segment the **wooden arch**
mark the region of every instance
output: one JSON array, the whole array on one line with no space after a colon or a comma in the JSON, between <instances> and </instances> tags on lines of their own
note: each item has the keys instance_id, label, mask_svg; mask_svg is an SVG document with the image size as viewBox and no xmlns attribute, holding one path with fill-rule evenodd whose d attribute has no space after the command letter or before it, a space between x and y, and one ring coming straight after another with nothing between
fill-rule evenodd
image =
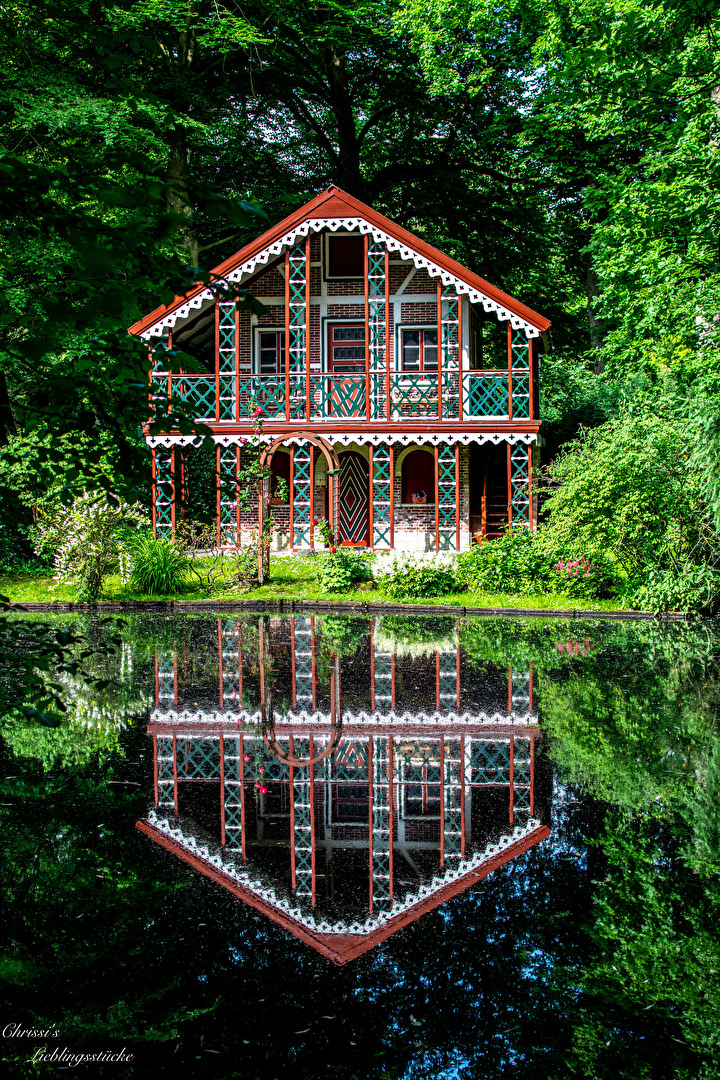
<instances>
[{"instance_id":1,"label":"wooden arch","mask_svg":"<svg viewBox=\"0 0 720 1080\"><path fill-rule=\"evenodd\" d=\"M270 495L270 468L275 451L284 444L298 442L299 435L278 435L261 453L259 465L261 476L259 487L259 508L258 581L262 586L267 567L269 571L269 541L263 540ZM338 456L332 445L319 435L307 433L299 437L320 449L326 459L329 490L328 494L329 516L330 523L337 542L338 520L338 501L340 464ZM293 493L291 490L290 500L292 506Z\"/></svg>"}]
</instances>

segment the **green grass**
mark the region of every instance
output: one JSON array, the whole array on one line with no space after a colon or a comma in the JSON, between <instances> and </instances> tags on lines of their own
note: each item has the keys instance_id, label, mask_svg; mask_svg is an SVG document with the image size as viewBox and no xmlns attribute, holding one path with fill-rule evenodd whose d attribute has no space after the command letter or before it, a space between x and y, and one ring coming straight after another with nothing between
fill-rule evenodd
<instances>
[{"instance_id":1,"label":"green grass","mask_svg":"<svg viewBox=\"0 0 720 1080\"><path fill-rule=\"evenodd\" d=\"M268 584L248 590L237 586L217 589L211 595L190 585L183 592L166 596L150 596L131 591L115 576L108 576L100 601L206 600L211 598L222 601L240 599L270 600L274 599L377 602L508 608L567 610L621 610L621 604L612 600L579 600L555 593L526 596L507 593L449 593L444 596L392 602L381 590L360 587L348 593L332 593L322 590L316 578L316 564L314 559L284 557L271 560L272 579ZM14 602L29 602L78 601L77 591L69 585L55 585L53 578L17 573L0 575L0 592ZM232 565L228 559L227 578L231 575Z\"/></svg>"}]
</instances>

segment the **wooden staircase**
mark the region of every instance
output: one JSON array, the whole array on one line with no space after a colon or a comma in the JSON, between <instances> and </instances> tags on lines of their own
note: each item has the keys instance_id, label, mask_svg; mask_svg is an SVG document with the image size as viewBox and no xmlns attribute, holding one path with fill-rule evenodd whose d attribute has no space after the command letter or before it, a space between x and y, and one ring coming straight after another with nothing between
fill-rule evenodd
<instances>
[{"instance_id":1,"label":"wooden staircase","mask_svg":"<svg viewBox=\"0 0 720 1080\"><path fill-rule=\"evenodd\" d=\"M471 534L477 538L481 536L490 539L498 537L506 530L508 517L507 447L504 442L497 446L487 444L473 448L470 465L471 471L471 502L470 525Z\"/></svg>"}]
</instances>

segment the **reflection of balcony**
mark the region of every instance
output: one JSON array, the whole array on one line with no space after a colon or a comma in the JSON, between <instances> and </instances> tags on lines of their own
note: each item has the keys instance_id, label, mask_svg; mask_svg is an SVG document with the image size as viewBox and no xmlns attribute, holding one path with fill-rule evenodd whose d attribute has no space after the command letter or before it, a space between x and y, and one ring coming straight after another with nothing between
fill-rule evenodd
<instances>
[{"instance_id":1,"label":"reflection of balcony","mask_svg":"<svg viewBox=\"0 0 720 1080\"><path fill-rule=\"evenodd\" d=\"M511 378L507 371L459 371L452 368L441 373L409 372L342 374L299 373L268 375L154 375L154 395L168 395L171 402L179 403L190 418L200 422L249 421L259 406L267 421L304 420L308 422L353 420L394 421L417 418L432 420L485 419L508 419L511 386L514 419L529 417L529 371L514 369Z\"/></svg>"},{"instance_id":2,"label":"reflection of balcony","mask_svg":"<svg viewBox=\"0 0 720 1080\"><path fill-rule=\"evenodd\" d=\"M366 687L355 664L346 678L338 655L323 643L320 619L299 616L272 620L261 617L251 634L236 620L221 617L206 640L199 671L216 657L218 680L214 693L191 678L189 689L199 701L188 701L182 675L187 656L158 653L156 664L156 707L149 724L155 768L154 807L138 828L175 855L337 963L345 963L372 948L410 922L453 897L549 835L536 806L536 743L540 735L532 703L531 673L483 667L480 699L462 683L463 651L450 632L419 657L393 645L368 621ZM343 682L352 696L343 703ZM420 698L408 696L420 686Z\"/></svg>"}]
</instances>

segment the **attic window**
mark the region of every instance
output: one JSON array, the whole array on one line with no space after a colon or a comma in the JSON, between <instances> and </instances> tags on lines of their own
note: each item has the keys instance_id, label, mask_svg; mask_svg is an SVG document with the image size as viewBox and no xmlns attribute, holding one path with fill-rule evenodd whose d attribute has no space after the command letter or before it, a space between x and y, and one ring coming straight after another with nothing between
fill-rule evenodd
<instances>
[{"instance_id":1,"label":"attic window","mask_svg":"<svg viewBox=\"0 0 720 1080\"><path fill-rule=\"evenodd\" d=\"M326 239L326 279L343 279L362 278L364 274L364 236L357 234L327 234Z\"/></svg>"}]
</instances>

